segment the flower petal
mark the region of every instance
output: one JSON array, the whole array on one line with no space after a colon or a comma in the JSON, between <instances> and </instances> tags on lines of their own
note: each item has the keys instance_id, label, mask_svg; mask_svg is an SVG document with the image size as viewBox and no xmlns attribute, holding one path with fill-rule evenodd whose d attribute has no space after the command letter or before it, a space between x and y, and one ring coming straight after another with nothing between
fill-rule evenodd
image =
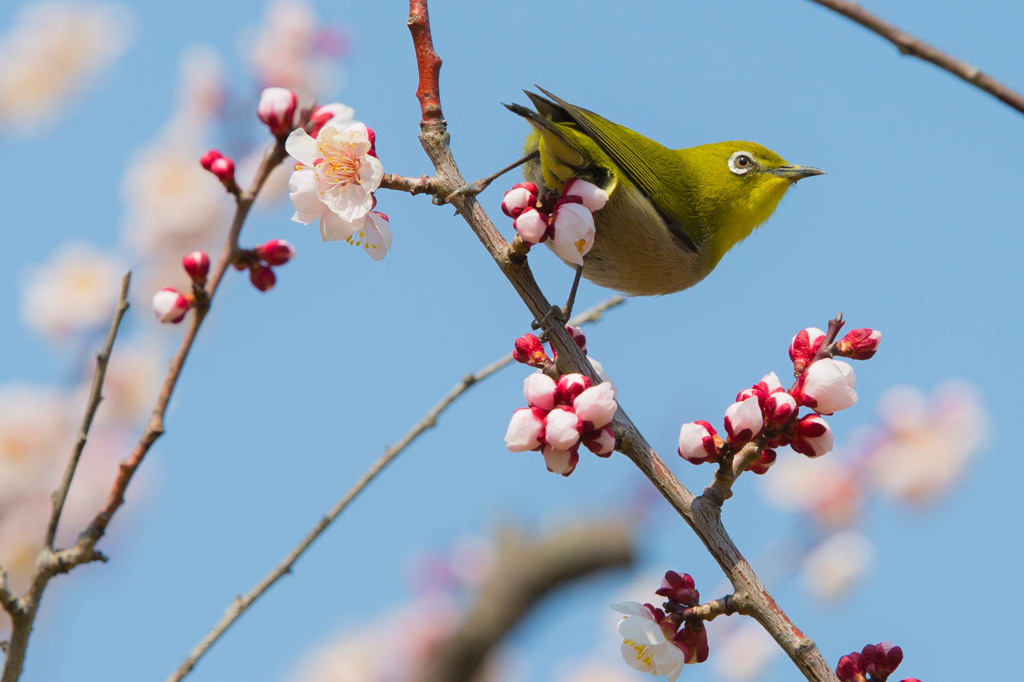
<instances>
[{"instance_id":1,"label":"flower petal","mask_svg":"<svg viewBox=\"0 0 1024 682\"><path fill-rule=\"evenodd\" d=\"M303 165L311 167L317 159L319 154L318 147L315 139L307 134L304 129L298 128L290 133L286 139L285 146L286 150L289 154Z\"/></svg>"}]
</instances>

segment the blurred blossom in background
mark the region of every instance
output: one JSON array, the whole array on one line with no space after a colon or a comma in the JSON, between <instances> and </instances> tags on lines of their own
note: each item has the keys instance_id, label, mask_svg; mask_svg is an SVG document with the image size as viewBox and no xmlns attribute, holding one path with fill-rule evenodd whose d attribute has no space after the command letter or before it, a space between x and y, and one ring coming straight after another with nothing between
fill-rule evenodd
<instances>
[{"instance_id":1,"label":"blurred blossom in background","mask_svg":"<svg viewBox=\"0 0 1024 682\"><path fill-rule=\"evenodd\" d=\"M85 91L120 57L131 42L134 31L134 17L126 7L116 5L85 3L39 3L22 5L10 30L0 37L0 135L10 132L22 135L38 135L70 113L76 96Z\"/></svg>"}]
</instances>

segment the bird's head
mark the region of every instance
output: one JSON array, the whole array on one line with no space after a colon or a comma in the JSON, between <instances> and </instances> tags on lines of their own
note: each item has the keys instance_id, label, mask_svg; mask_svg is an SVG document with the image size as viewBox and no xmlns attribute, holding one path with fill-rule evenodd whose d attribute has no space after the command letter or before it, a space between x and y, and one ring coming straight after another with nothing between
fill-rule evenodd
<instances>
[{"instance_id":1,"label":"bird's head","mask_svg":"<svg viewBox=\"0 0 1024 682\"><path fill-rule=\"evenodd\" d=\"M708 231L716 261L735 244L745 238L758 226L769 218L788 189L802 178L824 174L822 170L813 167L789 164L778 154L757 143L745 141L728 141L701 146L679 151L686 157L686 164L694 173L689 180L698 212Z\"/></svg>"}]
</instances>

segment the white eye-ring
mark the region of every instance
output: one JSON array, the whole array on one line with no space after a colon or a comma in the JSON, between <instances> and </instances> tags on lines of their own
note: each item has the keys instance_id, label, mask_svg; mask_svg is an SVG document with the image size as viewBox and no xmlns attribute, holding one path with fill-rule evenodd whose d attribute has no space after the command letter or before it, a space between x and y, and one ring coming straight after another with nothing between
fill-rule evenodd
<instances>
[{"instance_id":1,"label":"white eye-ring","mask_svg":"<svg viewBox=\"0 0 1024 682\"><path fill-rule=\"evenodd\" d=\"M746 151L736 151L728 158L728 166L731 172L738 175L743 175L749 172L755 165L755 159L754 155Z\"/></svg>"}]
</instances>

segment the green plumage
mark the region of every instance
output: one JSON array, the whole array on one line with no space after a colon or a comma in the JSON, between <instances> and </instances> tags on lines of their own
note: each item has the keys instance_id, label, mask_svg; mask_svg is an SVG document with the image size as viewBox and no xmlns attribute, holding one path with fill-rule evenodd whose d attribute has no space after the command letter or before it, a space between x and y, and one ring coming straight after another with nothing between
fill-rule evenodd
<instances>
[{"instance_id":1,"label":"green plumage","mask_svg":"<svg viewBox=\"0 0 1024 682\"><path fill-rule=\"evenodd\" d=\"M673 150L587 110L572 105L542 89L547 98L527 92L537 111L513 104L506 107L529 121L535 130L527 139L527 152L539 151L539 158L524 165L524 176L542 188L558 190L572 177L582 177L609 192L609 204L595 213L596 233L593 249L584 259L583 276L597 284L635 295L665 294L691 287L712 271L726 251L746 237L771 215L786 190L800 178L823 173L810 167L788 165L779 155L754 142L734 141ZM750 161L743 167L738 155Z\"/></svg>"}]
</instances>

